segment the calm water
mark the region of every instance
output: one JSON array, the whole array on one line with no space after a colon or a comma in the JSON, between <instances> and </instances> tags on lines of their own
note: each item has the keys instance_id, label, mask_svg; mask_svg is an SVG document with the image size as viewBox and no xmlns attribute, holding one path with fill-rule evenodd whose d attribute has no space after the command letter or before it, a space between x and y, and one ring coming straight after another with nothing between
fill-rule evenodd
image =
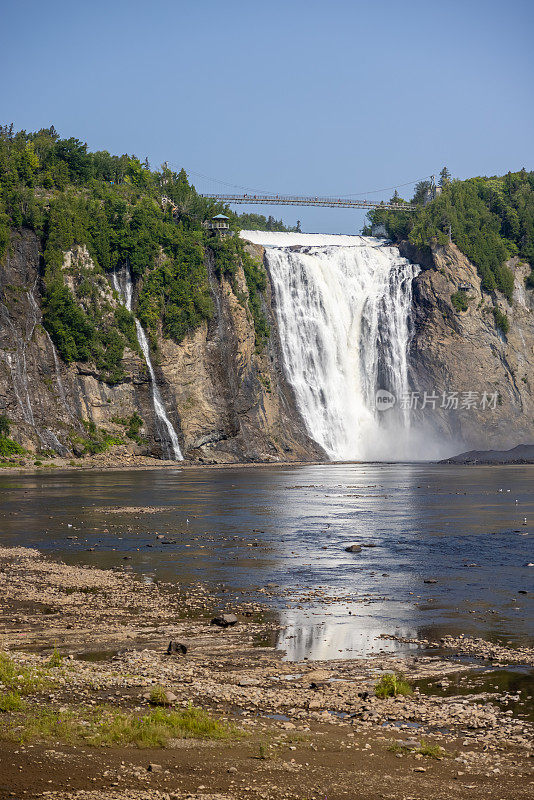
<instances>
[{"instance_id":1,"label":"calm water","mask_svg":"<svg viewBox=\"0 0 534 800\"><path fill-rule=\"evenodd\" d=\"M432 465L351 465L169 470L106 473L81 472L0 477L0 544L34 546L69 563L127 567L148 577L185 584L200 580L211 588L215 603L244 595L269 603L280 618L281 629L277 642L293 658L341 657L396 647L394 643L378 638L380 634L433 637L462 633L515 644L534 644L534 568L527 565L534 561L534 467L467 467ZM127 511L110 514L101 509L157 506L157 513L137 515ZM343 550L350 543L373 544L354 555Z\"/></svg>"}]
</instances>

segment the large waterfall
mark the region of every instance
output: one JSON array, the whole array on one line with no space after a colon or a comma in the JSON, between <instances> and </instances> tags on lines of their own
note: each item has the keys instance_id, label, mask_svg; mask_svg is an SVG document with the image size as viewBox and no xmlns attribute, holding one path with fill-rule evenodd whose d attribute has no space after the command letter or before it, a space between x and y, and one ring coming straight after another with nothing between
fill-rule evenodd
<instances>
[{"instance_id":1,"label":"large waterfall","mask_svg":"<svg viewBox=\"0 0 534 800\"><path fill-rule=\"evenodd\" d=\"M411 332L412 280L419 270L399 254L398 250L377 239L357 236L329 236L317 234L295 234L242 231L243 238L266 247L266 259L272 282L286 376L294 390L298 407L311 437L318 442L332 459L345 460L374 459L403 459L414 456L410 433L410 416L401 399L408 391L407 355ZM386 405L377 409L376 396L377 390L385 390Z\"/></svg>"},{"instance_id":2,"label":"large waterfall","mask_svg":"<svg viewBox=\"0 0 534 800\"><path fill-rule=\"evenodd\" d=\"M153 403L157 429L161 440L163 452L166 457L177 460L183 460L178 437L165 409L151 360L150 351L146 335L138 319L134 317L138 342L141 348L150 376ZM125 267L118 272L112 274L113 285L128 311L132 312L133 286L129 269Z\"/></svg>"}]
</instances>

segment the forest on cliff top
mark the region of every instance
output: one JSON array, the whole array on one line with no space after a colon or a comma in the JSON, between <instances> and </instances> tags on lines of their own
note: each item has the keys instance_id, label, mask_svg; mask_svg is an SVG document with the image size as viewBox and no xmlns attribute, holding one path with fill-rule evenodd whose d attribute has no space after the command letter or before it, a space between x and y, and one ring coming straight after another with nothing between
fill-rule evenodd
<instances>
[{"instance_id":1,"label":"forest on cliff top","mask_svg":"<svg viewBox=\"0 0 534 800\"><path fill-rule=\"evenodd\" d=\"M477 268L482 280L482 288L490 293L497 288L511 303L513 290L514 276L505 262L515 256L529 263L533 269L527 279L527 286L534 289L534 172L523 169L516 173L508 172L505 176L477 177L462 181L452 179L445 167L441 172L440 192L431 203L424 204L424 199L431 186L428 181L418 182L411 202L418 206L416 212L389 211L379 208L370 212L368 216L371 224L384 224L388 233L394 241L407 240L421 250L429 250L432 243L445 244L449 241L449 228L452 240ZM395 193L391 201L402 203L406 202Z\"/></svg>"},{"instance_id":2,"label":"forest on cliff top","mask_svg":"<svg viewBox=\"0 0 534 800\"><path fill-rule=\"evenodd\" d=\"M75 138L61 139L53 127L30 133L0 126L0 258L4 255L14 229L30 228L39 238L43 255L41 267L43 322L64 361L93 362L103 379L113 383L122 379L121 363L125 346L138 349L133 316L123 306L108 303L99 280L122 266L128 267L136 284L136 314L155 347L158 333L179 342L191 330L214 315L206 262L211 258L216 274L232 281L239 266L243 267L249 296L239 300L247 304L254 323L257 347L261 348L270 334L260 299L266 284L265 270L248 255L238 235L221 240L208 235L203 223L217 213L225 212L235 233L242 227L288 230L281 221L255 214L237 215L223 205L198 195L183 169L177 173L164 166L157 170L133 155L115 156L106 151L90 152L86 144ZM441 175L441 192L431 203L423 204L429 182L419 182L411 202L417 204L417 212L374 210L368 216L372 224L383 223L393 240L407 239L420 250L429 250L433 243L445 244L450 233L453 240L478 269L485 291L499 290L511 302L514 277L506 262L514 255L534 265L534 172L521 171L500 177L452 180L445 168ZM77 246L86 248L91 260L91 269L81 257L65 268L65 253ZM496 322L506 333L507 322L496 308ZM170 198L176 210L161 203L162 194ZM534 289L534 272L530 273L526 286ZM405 203L395 192L393 200Z\"/></svg>"},{"instance_id":3,"label":"forest on cliff top","mask_svg":"<svg viewBox=\"0 0 534 800\"><path fill-rule=\"evenodd\" d=\"M29 228L39 237L43 255L42 272L43 322L64 361L92 361L104 379L114 383L122 378L121 362L125 346L138 349L133 317L124 307L107 304L99 277L127 265L137 285L136 314L155 344L158 331L179 343L188 332L213 315L206 260L212 258L216 273L232 279L240 264L243 268L248 288L248 304L256 331L257 344L261 347L269 331L261 306L261 293L266 286L264 270L246 252L238 235L222 241L208 236L202 223L224 210L235 233L240 229L239 217L222 205L201 197L190 184L184 169L177 173L165 167L156 171L133 155L114 156L106 151L89 152L86 144L75 138L61 139L53 127L30 133L0 126L0 258L6 252L13 229ZM87 248L92 264L88 270L87 259L77 258L70 268L65 268L64 254L77 246ZM281 222L257 216L255 224L279 228ZM169 197L177 211L161 203L162 194Z\"/></svg>"}]
</instances>

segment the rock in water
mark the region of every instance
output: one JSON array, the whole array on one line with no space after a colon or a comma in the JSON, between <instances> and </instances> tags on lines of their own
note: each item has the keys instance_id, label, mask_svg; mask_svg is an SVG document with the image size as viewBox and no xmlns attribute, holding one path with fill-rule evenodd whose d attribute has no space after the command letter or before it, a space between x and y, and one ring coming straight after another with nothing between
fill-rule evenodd
<instances>
[{"instance_id":1,"label":"rock in water","mask_svg":"<svg viewBox=\"0 0 534 800\"><path fill-rule=\"evenodd\" d=\"M188 649L187 646L181 643L177 642L171 640L166 651L167 655L179 654L184 655L186 654Z\"/></svg>"},{"instance_id":2,"label":"rock in water","mask_svg":"<svg viewBox=\"0 0 534 800\"><path fill-rule=\"evenodd\" d=\"M345 546L345 551L351 553L357 553L361 552L362 548L361 546L356 544L353 544L346 547Z\"/></svg>"},{"instance_id":3,"label":"rock in water","mask_svg":"<svg viewBox=\"0 0 534 800\"><path fill-rule=\"evenodd\" d=\"M233 614L227 613L222 614L218 615L211 620L211 625L215 625L224 628L235 625L238 621L237 617Z\"/></svg>"}]
</instances>

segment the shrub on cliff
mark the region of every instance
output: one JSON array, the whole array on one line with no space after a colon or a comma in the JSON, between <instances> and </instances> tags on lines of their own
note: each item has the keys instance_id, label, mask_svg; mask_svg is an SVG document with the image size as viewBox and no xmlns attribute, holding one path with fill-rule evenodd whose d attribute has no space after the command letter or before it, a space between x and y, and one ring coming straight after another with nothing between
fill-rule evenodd
<instances>
[{"instance_id":1,"label":"shrub on cliff","mask_svg":"<svg viewBox=\"0 0 534 800\"><path fill-rule=\"evenodd\" d=\"M451 295L451 301L454 307L457 312L463 312L467 311L468 307L468 298L465 291L459 290Z\"/></svg>"},{"instance_id":2,"label":"shrub on cliff","mask_svg":"<svg viewBox=\"0 0 534 800\"><path fill-rule=\"evenodd\" d=\"M0 437L5 437L9 436L10 430L10 422L8 417L4 414L0 414Z\"/></svg>"},{"instance_id":3,"label":"shrub on cliff","mask_svg":"<svg viewBox=\"0 0 534 800\"><path fill-rule=\"evenodd\" d=\"M20 455L26 452L23 447L9 437L10 429L10 421L6 414L0 414L0 457L8 457L14 455Z\"/></svg>"},{"instance_id":4,"label":"shrub on cliff","mask_svg":"<svg viewBox=\"0 0 534 800\"><path fill-rule=\"evenodd\" d=\"M506 314L502 312L496 307L492 309L495 322L497 328L502 331L505 336L509 333L510 325L509 320Z\"/></svg>"}]
</instances>

